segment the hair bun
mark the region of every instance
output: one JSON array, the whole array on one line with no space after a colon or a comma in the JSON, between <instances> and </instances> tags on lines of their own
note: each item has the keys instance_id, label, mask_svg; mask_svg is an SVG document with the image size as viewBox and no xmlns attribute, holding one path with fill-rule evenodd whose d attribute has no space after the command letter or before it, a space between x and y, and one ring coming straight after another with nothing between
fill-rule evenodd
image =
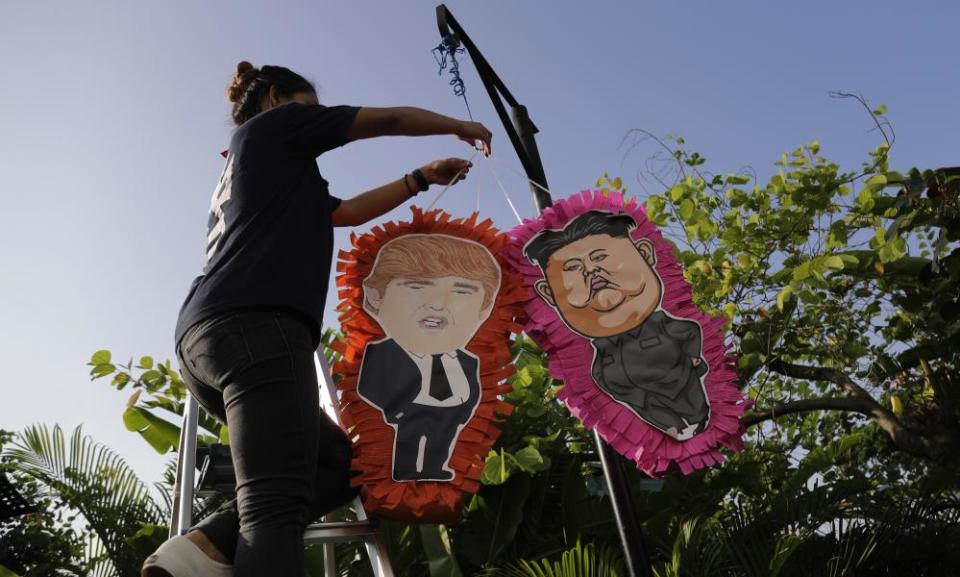
<instances>
[{"instance_id":1,"label":"hair bun","mask_svg":"<svg viewBox=\"0 0 960 577\"><path fill-rule=\"evenodd\" d=\"M258 75L260 71L248 61L240 61L237 65L235 74L226 92L227 99L231 102L238 102L249 86Z\"/></svg>"}]
</instances>

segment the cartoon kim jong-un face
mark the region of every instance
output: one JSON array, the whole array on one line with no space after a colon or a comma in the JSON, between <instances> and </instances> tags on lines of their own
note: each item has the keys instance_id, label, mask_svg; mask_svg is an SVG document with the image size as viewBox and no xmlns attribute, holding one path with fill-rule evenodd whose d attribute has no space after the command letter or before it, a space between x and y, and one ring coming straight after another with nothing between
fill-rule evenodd
<instances>
[{"instance_id":1,"label":"cartoon kim jong-un face","mask_svg":"<svg viewBox=\"0 0 960 577\"><path fill-rule=\"evenodd\" d=\"M386 334L406 350L420 354L437 354L463 349L490 314L500 285L500 267L485 247L473 241L440 234L410 234L391 240L380 249L371 274L364 280L364 309L374 317Z\"/></svg>"},{"instance_id":2,"label":"cartoon kim jong-un face","mask_svg":"<svg viewBox=\"0 0 960 577\"><path fill-rule=\"evenodd\" d=\"M591 211L575 219L562 230L548 230L531 240L525 249L528 258L540 265L545 277L535 285L537 293L556 309L570 328L588 338L606 337L623 333L643 323L659 305L662 294L662 283L655 270L656 258L653 244L647 239L633 241L628 233L635 223L630 216Z\"/></svg>"}]
</instances>

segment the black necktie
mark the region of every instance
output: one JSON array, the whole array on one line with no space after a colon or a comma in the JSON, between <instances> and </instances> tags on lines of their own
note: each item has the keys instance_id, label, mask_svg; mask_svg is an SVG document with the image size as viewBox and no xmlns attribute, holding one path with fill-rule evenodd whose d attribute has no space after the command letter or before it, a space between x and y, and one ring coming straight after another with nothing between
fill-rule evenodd
<instances>
[{"instance_id":1,"label":"black necktie","mask_svg":"<svg viewBox=\"0 0 960 577\"><path fill-rule=\"evenodd\" d=\"M441 359L443 354L433 354L432 358L431 377L429 393L431 397L441 401L448 399L452 396L452 390L443 366Z\"/></svg>"}]
</instances>

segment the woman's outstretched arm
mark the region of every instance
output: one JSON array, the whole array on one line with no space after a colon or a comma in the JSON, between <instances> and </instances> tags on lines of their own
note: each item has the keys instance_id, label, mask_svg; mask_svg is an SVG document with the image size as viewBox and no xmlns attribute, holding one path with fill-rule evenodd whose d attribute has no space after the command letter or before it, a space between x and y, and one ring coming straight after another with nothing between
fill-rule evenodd
<instances>
[{"instance_id":1,"label":"woman's outstretched arm","mask_svg":"<svg viewBox=\"0 0 960 577\"><path fill-rule=\"evenodd\" d=\"M361 225L386 213L411 198L411 190L417 191L417 184L412 176L406 175L404 177L362 193L352 198L343 200L332 215L333 223L337 227ZM458 173L462 172L455 182L459 182L464 179L471 165L469 161L457 158L450 158L442 160L436 160L420 168L429 184L450 184Z\"/></svg>"},{"instance_id":2,"label":"woman's outstretched arm","mask_svg":"<svg viewBox=\"0 0 960 577\"><path fill-rule=\"evenodd\" d=\"M452 134L475 147L478 142L482 143L484 155L489 156L492 133L480 123L460 120L415 107L399 107L381 108L363 107L357 113L347 134L348 139L353 140L393 135L398 136L418 136Z\"/></svg>"}]
</instances>

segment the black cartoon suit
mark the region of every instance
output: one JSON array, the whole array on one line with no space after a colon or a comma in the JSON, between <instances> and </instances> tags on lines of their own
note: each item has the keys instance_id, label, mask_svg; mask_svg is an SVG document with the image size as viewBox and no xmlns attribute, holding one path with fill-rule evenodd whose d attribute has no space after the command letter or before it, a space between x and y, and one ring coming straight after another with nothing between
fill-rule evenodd
<instances>
[{"instance_id":1,"label":"black cartoon suit","mask_svg":"<svg viewBox=\"0 0 960 577\"><path fill-rule=\"evenodd\" d=\"M421 370L407 352L392 339L366 345L357 388L359 395L383 412L385 421L396 428L393 474L394 480L414 480L418 479L449 480L453 476L444 468L451 454L459 428L469 420L480 401L479 361L461 349L454 352L469 386L469 395L465 402L451 406L437 406L415 403L424 386ZM425 439L422 466L418 471L417 462L421 439Z\"/></svg>"},{"instance_id":2,"label":"black cartoon suit","mask_svg":"<svg viewBox=\"0 0 960 577\"><path fill-rule=\"evenodd\" d=\"M593 365L592 375L597 385L617 400L627 405L642 419L665 432L671 428L681 432L690 425L698 425L698 431L705 427L709 414L709 405L700 379L707 373L707 364L702 358L702 333L699 325L691 320L673 318L657 309L639 327L620 335L592 340L596 353ZM692 358L699 358L700 362L694 367Z\"/></svg>"}]
</instances>

